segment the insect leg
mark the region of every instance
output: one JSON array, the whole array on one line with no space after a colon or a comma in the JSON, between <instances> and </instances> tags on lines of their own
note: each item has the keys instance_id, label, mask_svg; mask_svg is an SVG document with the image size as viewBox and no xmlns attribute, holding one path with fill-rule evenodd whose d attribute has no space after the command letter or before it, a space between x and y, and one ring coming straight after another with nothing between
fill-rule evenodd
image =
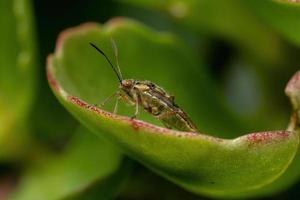
<instances>
[{"instance_id":1,"label":"insect leg","mask_svg":"<svg viewBox=\"0 0 300 200\"><path fill-rule=\"evenodd\" d=\"M120 96L118 96L116 100L113 113L117 113L118 105L118 101L119 103Z\"/></svg>"},{"instance_id":2,"label":"insect leg","mask_svg":"<svg viewBox=\"0 0 300 200\"><path fill-rule=\"evenodd\" d=\"M135 102L135 112L134 116L130 117L133 119L135 119L137 116L139 112L138 97L136 93L134 93L133 96L133 98Z\"/></svg>"},{"instance_id":3,"label":"insect leg","mask_svg":"<svg viewBox=\"0 0 300 200\"><path fill-rule=\"evenodd\" d=\"M111 95L104 100L100 105L96 104L95 105L95 106L99 106L101 108L102 107L109 101L114 97L119 94L119 90L118 92L116 92Z\"/></svg>"},{"instance_id":4,"label":"insect leg","mask_svg":"<svg viewBox=\"0 0 300 200\"><path fill-rule=\"evenodd\" d=\"M136 103L131 100L125 95L120 92L119 95L120 98L125 101L131 105L136 105L134 104Z\"/></svg>"}]
</instances>

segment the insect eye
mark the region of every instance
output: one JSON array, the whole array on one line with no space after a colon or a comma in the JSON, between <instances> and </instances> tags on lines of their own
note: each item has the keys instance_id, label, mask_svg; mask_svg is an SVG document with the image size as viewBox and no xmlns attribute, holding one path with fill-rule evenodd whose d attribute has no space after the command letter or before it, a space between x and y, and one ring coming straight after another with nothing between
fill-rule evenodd
<instances>
[{"instance_id":1,"label":"insect eye","mask_svg":"<svg viewBox=\"0 0 300 200\"><path fill-rule=\"evenodd\" d=\"M130 80L123 80L122 83L123 86L128 88L132 86L133 82Z\"/></svg>"}]
</instances>

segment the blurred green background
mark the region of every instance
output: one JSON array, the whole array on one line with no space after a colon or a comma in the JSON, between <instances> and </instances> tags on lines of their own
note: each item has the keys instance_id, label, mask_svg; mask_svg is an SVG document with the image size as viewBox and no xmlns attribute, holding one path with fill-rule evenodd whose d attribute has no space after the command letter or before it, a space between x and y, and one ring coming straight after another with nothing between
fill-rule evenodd
<instances>
[{"instance_id":1,"label":"blurred green background","mask_svg":"<svg viewBox=\"0 0 300 200\"><path fill-rule=\"evenodd\" d=\"M191 0L183 1L175 0L155 1L121 0L117 1L49 0L40 1L18 0L0 0L0 23L1 27L0 65L0 199L156 199L207 199L207 197L194 195L169 182L137 163L122 155L119 149L108 143L99 140L80 125L59 103L49 88L46 75L46 57L55 50L56 39L62 30L87 22L103 23L112 18L122 16L132 18L158 31L170 32L178 36L194 53L199 62L204 66L206 75L224 105L244 126L231 128L234 134L268 130L284 130L288 123L291 111L290 103L283 91L289 79L300 68L300 5L296 3L280 3L270 0L245 2L240 0L213 1L205 0ZM287 186L260 198L279 199L296 199L299 195L298 173ZM64 182L68 175L78 174L77 178ZM97 168L98 164L108 162L107 167ZM62 184L55 187L52 182ZM223 113L214 113L221 116ZM83 165L78 165L79 160ZM77 170L72 166L78 166Z\"/></svg>"}]
</instances>

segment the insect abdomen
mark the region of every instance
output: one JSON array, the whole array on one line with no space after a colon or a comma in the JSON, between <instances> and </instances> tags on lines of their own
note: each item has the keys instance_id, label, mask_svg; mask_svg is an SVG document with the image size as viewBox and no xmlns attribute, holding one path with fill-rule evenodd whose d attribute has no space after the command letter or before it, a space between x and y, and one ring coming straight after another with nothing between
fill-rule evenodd
<instances>
[{"instance_id":1,"label":"insect abdomen","mask_svg":"<svg viewBox=\"0 0 300 200\"><path fill-rule=\"evenodd\" d=\"M139 103L144 109L155 117L162 121L164 125L168 128L174 129L182 131L186 131L197 132L197 128L196 127L184 111L183 111L176 105L168 99L167 99L156 94L154 95L153 91L146 91L148 92L141 93L139 97Z\"/></svg>"},{"instance_id":2,"label":"insect abdomen","mask_svg":"<svg viewBox=\"0 0 300 200\"><path fill-rule=\"evenodd\" d=\"M158 116L165 126L171 128L182 131L186 131L197 132L197 128L196 127L190 119L183 111L179 109L180 110L174 111L167 111L165 115Z\"/></svg>"}]
</instances>

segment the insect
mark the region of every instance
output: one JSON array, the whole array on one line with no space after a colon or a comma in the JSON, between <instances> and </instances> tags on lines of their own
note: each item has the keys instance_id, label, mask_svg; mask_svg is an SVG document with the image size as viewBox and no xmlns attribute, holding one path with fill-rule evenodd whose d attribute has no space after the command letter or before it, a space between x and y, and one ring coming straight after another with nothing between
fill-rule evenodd
<instances>
[{"instance_id":1,"label":"insect","mask_svg":"<svg viewBox=\"0 0 300 200\"><path fill-rule=\"evenodd\" d=\"M119 86L119 90L112 95L107 98L102 104L103 105L113 97L117 96L114 112L116 113L119 99L123 99L131 104L135 106L135 112L132 118L136 118L139 112L139 106L143 107L145 111L149 112L151 114L156 118L162 121L162 122L167 128L180 130L183 131L197 132L197 129L195 125L185 112L177 105L176 105L174 100L174 96L169 95L165 90L150 81L142 81L131 79L123 79L118 60L118 50L114 40L111 39L112 46L115 55L117 68L114 66L105 53L92 43L89 44L94 48L101 54L102 54L110 65L117 77L120 84Z\"/></svg>"}]
</instances>

